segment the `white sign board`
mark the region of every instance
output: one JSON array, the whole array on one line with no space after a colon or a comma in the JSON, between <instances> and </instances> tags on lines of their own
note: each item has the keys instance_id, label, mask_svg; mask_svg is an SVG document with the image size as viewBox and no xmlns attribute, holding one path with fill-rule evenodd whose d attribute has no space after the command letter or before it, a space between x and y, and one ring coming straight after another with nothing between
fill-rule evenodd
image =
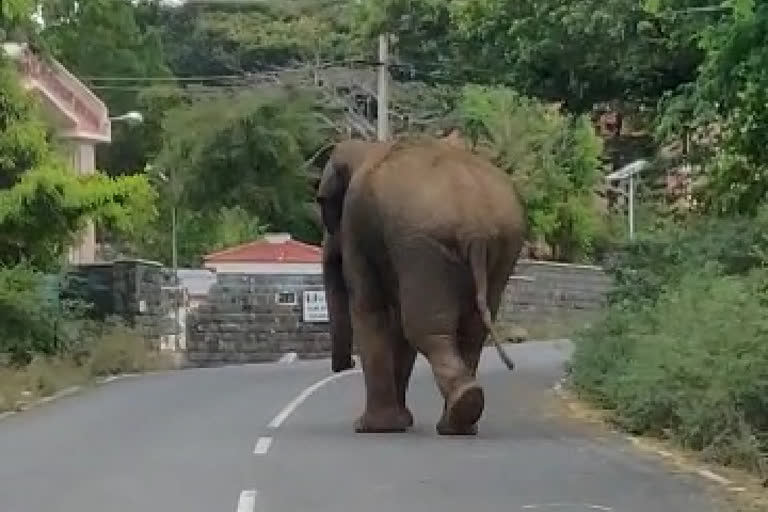
<instances>
[{"instance_id":1,"label":"white sign board","mask_svg":"<svg viewBox=\"0 0 768 512\"><path fill-rule=\"evenodd\" d=\"M325 291L303 291L303 322L329 322L329 317L325 295Z\"/></svg>"}]
</instances>

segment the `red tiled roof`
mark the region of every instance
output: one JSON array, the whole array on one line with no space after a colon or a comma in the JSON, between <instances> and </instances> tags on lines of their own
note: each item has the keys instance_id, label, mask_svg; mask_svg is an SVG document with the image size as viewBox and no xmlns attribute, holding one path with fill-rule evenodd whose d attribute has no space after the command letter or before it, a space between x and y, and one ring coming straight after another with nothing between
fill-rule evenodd
<instances>
[{"instance_id":1,"label":"red tiled roof","mask_svg":"<svg viewBox=\"0 0 768 512\"><path fill-rule=\"evenodd\" d=\"M248 262L271 263L322 263L322 248L290 239L272 240L268 237L264 239L250 242L204 256L204 261L208 263L213 262Z\"/></svg>"}]
</instances>

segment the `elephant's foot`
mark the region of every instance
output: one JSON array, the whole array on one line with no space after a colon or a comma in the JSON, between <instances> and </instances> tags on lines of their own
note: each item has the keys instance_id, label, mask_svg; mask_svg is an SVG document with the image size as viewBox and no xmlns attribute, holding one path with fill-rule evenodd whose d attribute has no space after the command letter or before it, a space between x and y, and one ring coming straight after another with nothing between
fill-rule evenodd
<instances>
[{"instance_id":1,"label":"elephant's foot","mask_svg":"<svg viewBox=\"0 0 768 512\"><path fill-rule=\"evenodd\" d=\"M474 435L478 432L476 424L482 414L484 407L484 394L483 390L475 381L471 381L462 385L455 390L449 398L444 414L437 426L438 433L442 435Z\"/></svg>"},{"instance_id":2,"label":"elephant's foot","mask_svg":"<svg viewBox=\"0 0 768 512\"><path fill-rule=\"evenodd\" d=\"M355 422L354 426L356 433L381 433L404 432L412 425L413 421L412 415L409 412L407 415L398 410L373 413L366 412Z\"/></svg>"},{"instance_id":3,"label":"elephant's foot","mask_svg":"<svg viewBox=\"0 0 768 512\"><path fill-rule=\"evenodd\" d=\"M446 420L442 419L437 425L436 430L438 434L446 436L457 436L461 435L468 436L475 436L478 432L478 428L476 423L471 425L462 427L450 425Z\"/></svg>"}]
</instances>

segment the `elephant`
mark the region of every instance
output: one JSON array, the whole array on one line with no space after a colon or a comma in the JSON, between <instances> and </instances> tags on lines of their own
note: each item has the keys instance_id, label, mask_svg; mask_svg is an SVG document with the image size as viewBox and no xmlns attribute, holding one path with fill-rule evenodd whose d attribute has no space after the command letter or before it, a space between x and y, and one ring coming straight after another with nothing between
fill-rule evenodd
<instances>
[{"instance_id":1,"label":"elephant","mask_svg":"<svg viewBox=\"0 0 768 512\"><path fill-rule=\"evenodd\" d=\"M492 332L502 295L519 257L527 231L525 208L509 177L489 161L469 151L433 138L392 142L342 141L333 146L323 169L316 195L323 227L322 270L326 292L332 348L331 363L333 373L353 368L352 346L358 347L366 391L364 411L354 424L355 432L404 432L415 423L406 403L406 393L417 353L426 357L444 401L443 413L436 426L439 435L475 435L485 406L484 392L475 377L485 339ZM499 354L510 370L515 366L495 336L491 336Z\"/></svg>"}]
</instances>

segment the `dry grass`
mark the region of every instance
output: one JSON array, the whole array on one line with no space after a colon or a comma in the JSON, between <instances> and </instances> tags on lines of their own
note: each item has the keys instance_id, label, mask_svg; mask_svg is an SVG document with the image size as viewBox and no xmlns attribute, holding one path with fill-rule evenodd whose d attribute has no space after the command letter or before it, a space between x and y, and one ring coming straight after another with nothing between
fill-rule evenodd
<instances>
[{"instance_id":1,"label":"dry grass","mask_svg":"<svg viewBox=\"0 0 768 512\"><path fill-rule=\"evenodd\" d=\"M112 329L89 348L87 352L76 357L35 357L30 364L22 368L16 368L0 366L0 412L20 410L26 404L51 395L73 386L85 385L100 377L125 373L139 373L172 368L171 360L148 345L144 338L130 331L123 329Z\"/></svg>"},{"instance_id":2,"label":"dry grass","mask_svg":"<svg viewBox=\"0 0 768 512\"><path fill-rule=\"evenodd\" d=\"M547 316L537 315L538 318L524 319L517 323L504 323L499 325L499 335L506 341L516 342L520 339L527 340L548 340L570 338L579 330L589 325L600 315L600 311L591 311L574 310L557 312Z\"/></svg>"}]
</instances>

